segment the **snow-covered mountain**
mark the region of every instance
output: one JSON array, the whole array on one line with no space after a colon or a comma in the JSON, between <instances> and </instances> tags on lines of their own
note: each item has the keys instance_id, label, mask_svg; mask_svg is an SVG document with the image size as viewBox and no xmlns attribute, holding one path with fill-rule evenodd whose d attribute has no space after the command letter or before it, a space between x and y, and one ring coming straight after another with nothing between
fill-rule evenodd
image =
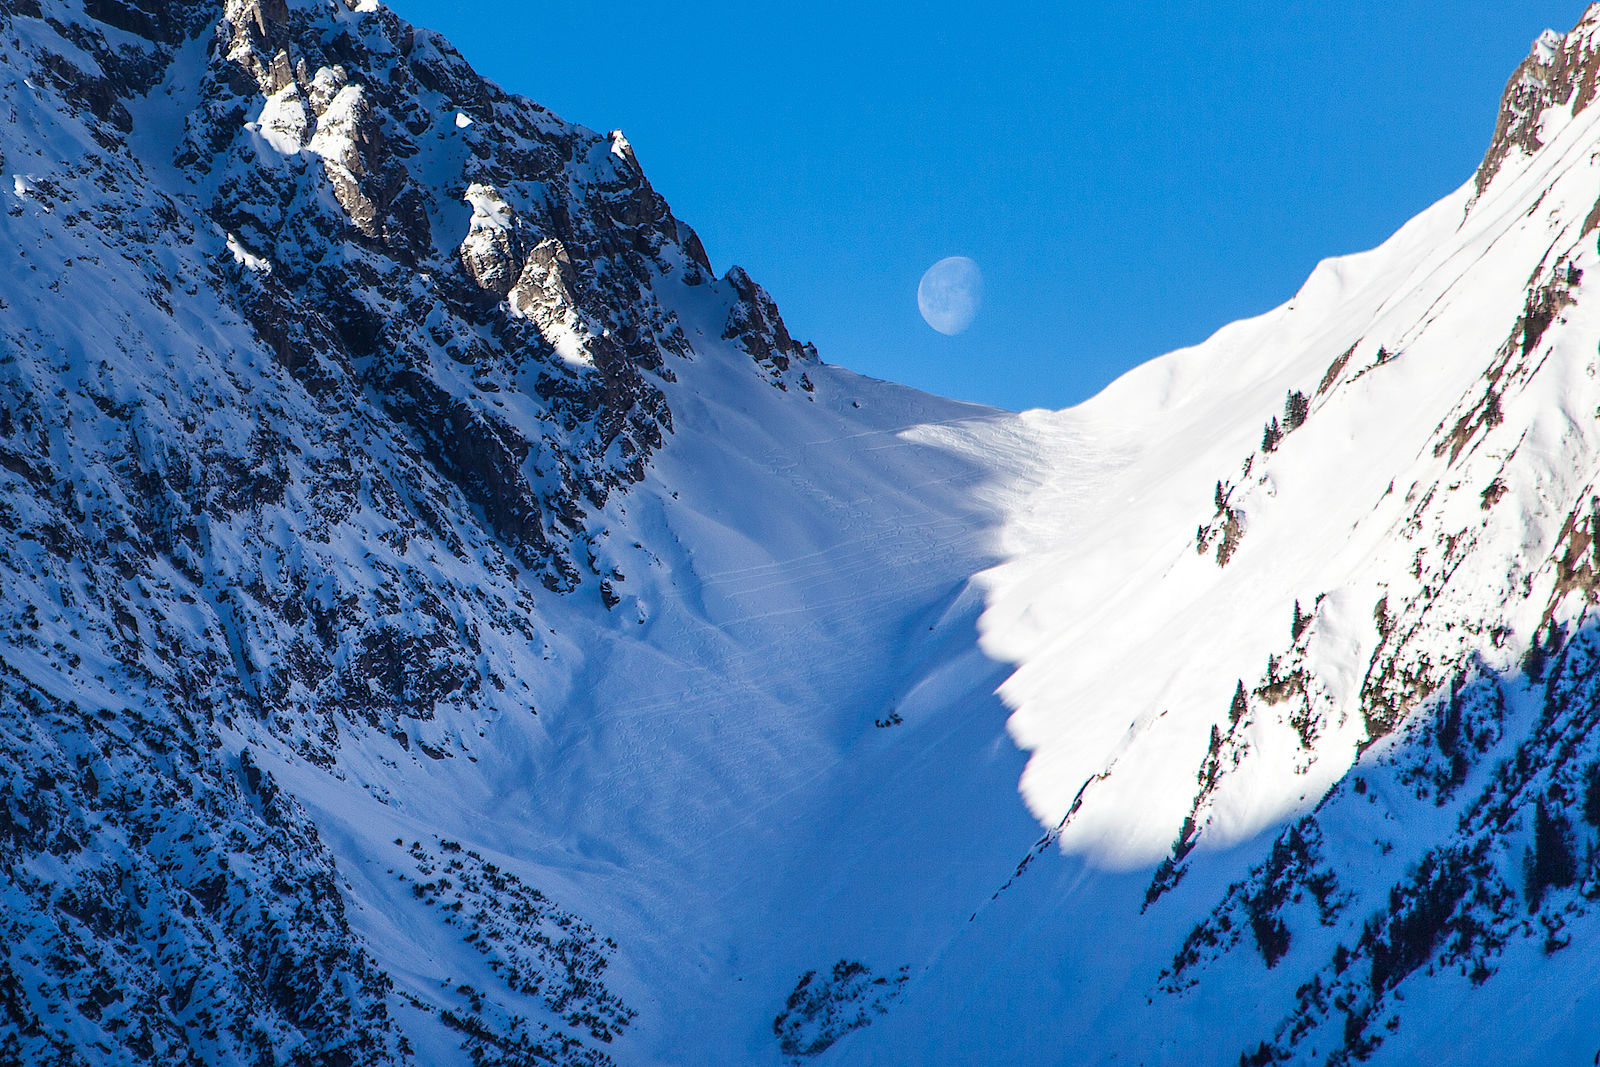
<instances>
[{"instance_id":1,"label":"snow-covered mountain","mask_svg":"<svg viewBox=\"0 0 1600 1067\"><path fill-rule=\"evenodd\" d=\"M1587 291L1600 276L1600 4L1570 35L1546 34L1509 84L1489 155L1474 179L1373 252L1323 264L1289 305L1135 371L1079 409L1014 415L941 400L829 366L789 334L767 294L737 267L718 275L700 242L651 188L624 136L579 129L482 80L446 42L366 0L11 0L0 5L5 230L15 246L0 292L0 1064L760 1064L1588 1062L1596 1050L1600 794L1600 631L1600 315Z\"/></svg>"}]
</instances>

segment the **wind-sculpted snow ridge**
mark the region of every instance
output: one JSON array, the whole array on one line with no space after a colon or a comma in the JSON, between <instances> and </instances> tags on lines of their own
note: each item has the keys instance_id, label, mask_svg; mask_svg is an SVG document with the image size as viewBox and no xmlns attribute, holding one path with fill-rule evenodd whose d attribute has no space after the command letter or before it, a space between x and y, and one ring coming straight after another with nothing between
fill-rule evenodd
<instances>
[{"instance_id":1,"label":"wind-sculpted snow ridge","mask_svg":"<svg viewBox=\"0 0 1600 1067\"><path fill-rule=\"evenodd\" d=\"M370 1L16 0L0 6L4 226L16 249L0 287L0 1063L591 1064L1346 1063L1590 1061L1600 818L1596 605L1600 600L1600 138L1594 8L1571 35L1545 35L1508 87L1489 154L1474 179L1371 253L1325 263L1286 306L1137 370L1077 410L1009 415L925 396L822 364L741 269L716 277L699 242L650 187L626 138L582 130L481 80L447 43Z\"/></svg>"}]
</instances>

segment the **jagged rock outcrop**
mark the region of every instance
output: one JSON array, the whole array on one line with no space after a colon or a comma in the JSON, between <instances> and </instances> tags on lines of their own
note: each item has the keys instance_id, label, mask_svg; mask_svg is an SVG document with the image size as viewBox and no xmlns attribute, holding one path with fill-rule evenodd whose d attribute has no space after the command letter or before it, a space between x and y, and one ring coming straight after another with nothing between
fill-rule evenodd
<instances>
[{"instance_id":1,"label":"jagged rock outcrop","mask_svg":"<svg viewBox=\"0 0 1600 1067\"><path fill-rule=\"evenodd\" d=\"M1509 81L1502 98L1491 144L1476 174L1475 185L1479 195L1502 169L1507 157L1514 152L1532 155L1543 146L1548 135L1545 126L1551 108L1563 108L1575 120L1595 100L1600 72L1600 16L1592 7L1573 31L1565 35L1548 30L1535 41L1530 52Z\"/></svg>"},{"instance_id":2,"label":"jagged rock outcrop","mask_svg":"<svg viewBox=\"0 0 1600 1067\"><path fill-rule=\"evenodd\" d=\"M789 370L792 362L815 361L816 349L793 340L784 325L771 297L740 268L734 267L728 272L727 281L731 284L738 299L729 315L723 338L737 341L755 360L766 367L774 382L781 387L784 373Z\"/></svg>"}]
</instances>

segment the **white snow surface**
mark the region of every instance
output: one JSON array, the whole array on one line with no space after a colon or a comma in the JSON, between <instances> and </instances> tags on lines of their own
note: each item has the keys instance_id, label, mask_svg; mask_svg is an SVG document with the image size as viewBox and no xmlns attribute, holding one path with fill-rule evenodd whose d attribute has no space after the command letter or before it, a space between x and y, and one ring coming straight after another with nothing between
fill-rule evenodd
<instances>
[{"instance_id":1,"label":"white snow surface","mask_svg":"<svg viewBox=\"0 0 1600 1067\"><path fill-rule=\"evenodd\" d=\"M222 731L304 805L334 858L354 931L395 982L391 1008L422 1063L471 1063L456 1034L420 1005L459 986L498 988L486 958L394 875L409 843L459 843L538 888L616 945L605 982L638 1015L604 1050L619 1065L1234 1063L1263 1041L1282 1041L1306 984L1342 981L1327 962L1381 918L1430 850L1467 839L1469 816L1538 728L1545 689L1518 672L1554 624L1581 633L1590 607L1571 554L1600 477L1600 256L1587 220L1600 195L1600 108L1547 115L1540 151L1512 157L1481 196L1465 185L1371 252L1323 263L1286 305L1135 370L1077 409L1010 414L939 399L816 362L780 389L726 333L728 286L690 280L683 250L669 247L653 294L691 342L660 379L673 427L638 481L580 516L591 567L573 592L550 593L478 533L449 551L442 540L401 539L365 504L318 541L297 526L296 499L202 524L215 571L191 588L173 564L141 603L177 632L222 635L232 656L268 655L273 635L240 623L222 592L252 564L328 575L305 599L323 608L342 588L384 589L401 567L450 595L448 627L476 633L484 685L472 700L415 723L403 749L377 728L341 727L333 767L306 759L268 723L236 717ZM324 447L294 427L313 405L237 319L207 316L199 300L161 316L138 301L108 310L53 243L58 225L19 173L5 225L29 265L7 272L8 327L60 381L101 389L151 374L174 400L244 397L281 416L296 455ZM1544 912L1496 913L1492 974L1470 979L1440 958L1371 993L1372 1062L1589 1062L1595 1002L1588 873ZM1276 841L1312 813L1335 904L1321 918L1303 893L1277 909L1292 936L1270 963L1239 919L1177 977L1174 958L1198 925L1241 914ZM785 1053L773 1031L801 977L839 960L906 977L813 1056ZM483 129L434 92L431 141L416 166L449 195L428 221L453 242L514 232L516 217L499 189L456 181L461 141ZM293 86L267 97L251 128L273 151L347 174L363 89L317 73L328 102L315 125ZM1427 789L1439 710L1466 681L1501 678L1502 716L1457 785ZM88 144L79 130L31 113L3 142L7 166L44 174ZM178 75L136 110L134 135L161 195L192 212L154 97L190 92ZM55 674L45 653L19 639L7 661L34 684L93 707L121 707L116 686ZM167 275L201 278L207 254L275 279L283 272L227 231L225 248L165 247ZM1294 1062L1336 1062L1346 1015L1317 1007L1284 1053ZM547 418L528 390L477 399L536 444ZM1514 873L1532 837L1527 791L1484 862ZM594 337L563 318L541 327L559 359L588 368ZM7 587L8 600L65 603L43 563ZM1262 431L1298 392L1305 420L1267 451ZM252 432L198 403L187 415L236 440ZM620 132L593 149L610 167L637 166ZM62 450L94 451L63 419L50 429ZM1182 879L1151 896L1162 862L1176 859ZM397 624L420 625L416 598L393 609ZM1541 299L1552 309L1545 330L1528 326ZM362 438L378 458L405 442ZM1248 709L1233 722L1229 703L1242 683ZM271 565L255 559L262 542L285 549ZM484 606L515 609L524 632Z\"/></svg>"},{"instance_id":2,"label":"white snow surface","mask_svg":"<svg viewBox=\"0 0 1600 1067\"><path fill-rule=\"evenodd\" d=\"M226 245L235 262L252 271L263 273L270 273L271 265L269 261L250 252L242 245L234 234L229 233L226 237Z\"/></svg>"},{"instance_id":3,"label":"white snow surface","mask_svg":"<svg viewBox=\"0 0 1600 1067\"><path fill-rule=\"evenodd\" d=\"M480 229L503 230L511 227L511 216L508 206L491 187L478 183L473 183L467 189L462 199L473 208L470 226L475 230Z\"/></svg>"},{"instance_id":4,"label":"white snow surface","mask_svg":"<svg viewBox=\"0 0 1600 1067\"><path fill-rule=\"evenodd\" d=\"M1436 635L1441 656L1469 648L1493 669L1510 670L1533 636L1554 579L1550 556L1563 517L1595 470L1598 320L1578 287L1536 376L1503 398L1505 422L1455 465L1433 453L1522 313L1528 287L1559 268L1594 269L1594 244L1576 229L1600 191L1598 112L1589 112L1472 206L1464 186L1373 252L1323 263L1289 304L1131 373L1080 409L1012 415L963 407L823 367L812 404L760 387L708 339L669 394L679 427L643 484L607 515L606 547L630 578L623 604L607 618L559 602L547 605L553 662L510 669L535 684L540 721L495 715L469 761L347 769L343 786L307 769L282 773L336 832L371 939L393 944L398 903L360 872L392 837L442 833L518 860L620 942L618 986L642 1019L614 1048L620 1063L779 1063L769 1024L797 976L845 957L914 972L903 1002L819 1056L817 1063L1230 1062L1292 1006L1291 984L1240 1002L1243 979L1227 971L1188 996L1148 996L1184 934L1271 838L1349 774L1367 737L1357 698L1378 638L1371 605L1427 584L1411 574L1420 544L1402 533L1419 495L1436 487L1478 543L1453 580L1465 618L1505 620L1509 637ZM1217 790L1200 836L1201 881L1140 916L1140 896L1194 800L1196 770L1238 680L1257 684L1270 654L1285 652L1292 607L1319 599L1307 653L1327 704L1313 745L1269 714L1248 726L1246 757ZM1492 993L1465 986L1408 1019L1381 1055L1389 1063L1465 1010L1495 1013ZM1230 483L1247 532L1227 568L1194 548L1218 479ZM1261 430L1293 388L1312 398L1310 418L1271 455L1260 453ZM1058 825L1081 797L1052 859L991 902L1040 832ZM1510 494L1487 514L1478 497L1499 476ZM1355 349L1327 393L1315 392L1330 364ZM1509 597L1507 567L1529 578L1531 594ZM476 228L500 217L469 192ZM713 318L684 302L686 323Z\"/></svg>"}]
</instances>

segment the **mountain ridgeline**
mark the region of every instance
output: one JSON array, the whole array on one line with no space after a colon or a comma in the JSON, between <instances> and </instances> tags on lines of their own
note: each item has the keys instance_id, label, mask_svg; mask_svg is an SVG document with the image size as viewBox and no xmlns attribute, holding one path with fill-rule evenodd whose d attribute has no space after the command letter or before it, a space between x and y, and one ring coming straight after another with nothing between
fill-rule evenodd
<instances>
[{"instance_id":1,"label":"mountain ridgeline","mask_svg":"<svg viewBox=\"0 0 1600 1067\"><path fill-rule=\"evenodd\" d=\"M0 297L0 1064L490 1065L1591 1062L1600 902L1600 113L1600 4L1570 34L1544 34L1509 83L1478 173L1375 251L1324 263L1289 304L1135 370L1078 409L1015 415L939 399L830 366L790 334L769 295L737 266L718 276L698 238L651 187L627 138L584 130L482 79L448 43L370 0L0 0L2 223L13 247Z\"/></svg>"}]
</instances>

